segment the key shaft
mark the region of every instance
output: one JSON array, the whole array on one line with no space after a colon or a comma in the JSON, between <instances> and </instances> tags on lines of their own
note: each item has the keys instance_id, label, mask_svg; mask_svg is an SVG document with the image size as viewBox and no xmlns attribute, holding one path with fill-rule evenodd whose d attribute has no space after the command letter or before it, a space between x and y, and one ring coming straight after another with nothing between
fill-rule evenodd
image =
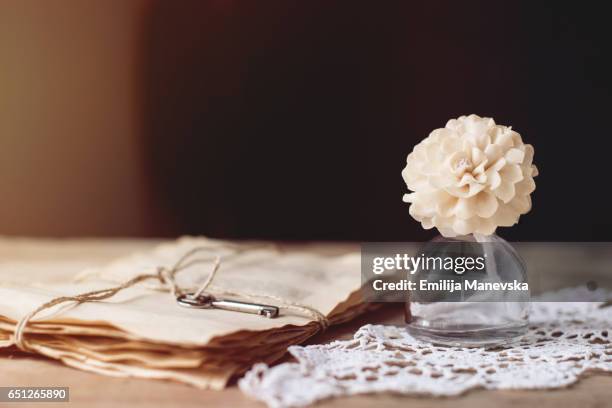
<instances>
[{"instance_id":1,"label":"key shaft","mask_svg":"<svg viewBox=\"0 0 612 408\"><path fill-rule=\"evenodd\" d=\"M275 306L246 302L224 299L217 299L213 296L208 294L203 294L197 297L192 294L182 294L177 299L178 304L182 307L200 309L207 309L214 308L229 311L239 312L259 315L269 318L276 318L279 314L279 308Z\"/></svg>"},{"instance_id":2,"label":"key shaft","mask_svg":"<svg viewBox=\"0 0 612 408\"><path fill-rule=\"evenodd\" d=\"M211 306L218 309L254 314L260 315L269 318L273 318L278 316L279 312L278 307L274 306L252 303L229 300L219 299L211 301Z\"/></svg>"}]
</instances>

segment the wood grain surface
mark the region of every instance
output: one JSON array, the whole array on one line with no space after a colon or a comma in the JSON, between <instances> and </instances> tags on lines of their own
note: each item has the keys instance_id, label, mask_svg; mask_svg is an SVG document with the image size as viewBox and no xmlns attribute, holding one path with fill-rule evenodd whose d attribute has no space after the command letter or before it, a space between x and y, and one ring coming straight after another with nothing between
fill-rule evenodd
<instances>
[{"instance_id":1,"label":"wood grain surface","mask_svg":"<svg viewBox=\"0 0 612 408\"><path fill-rule=\"evenodd\" d=\"M0 353L0 386L61 386L70 388L70 403L0 403L0 406L32 407L50 406L88 407L116 407L120 408L153 407L163 408L168 407L184 408L197 407L264 407L262 403L250 399L241 393L235 384L223 391L204 391L181 384L151 380L106 377L70 368L54 361L32 355ZM367 395L323 401L316 406L325 407L408 407L423 408L427 407L456 408L493 407L497 408L530 406L558 408L572 407L591 408L612 407L612 375L594 373L566 389L530 391L496 391L474 390L459 397L450 398L410 397L386 394ZM353 321L334 327L310 340L310 344L325 343L335 339L348 339L361 325L369 323L386 324L404 324L403 310L399 305L387 305L381 309L367 314ZM332 245L303 248L325 253L337 253L356 248L349 245Z\"/></svg>"},{"instance_id":2,"label":"wood grain surface","mask_svg":"<svg viewBox=\"0 0 612 408\"><path fill-rule=\"evenodd\" d=\"M70 387L70 403L52 403L51 406L88 407L116 407L120 408L153 407L165 408L218 407L263 407L264 405L243 395L235 384L223 391L204 391L180 384L158 381L106 377L66 367L58 362L22 354L9 356L0 354L0 386L59 386ZM388 394L368 395L324 401L316 405L323 407L406 407L423 408L428 407L455 408L494 407L499 408L525 406L560 408L568 407L595 408L612 407L612 375L593 375L566 389L542 391L495 391L475 390L455 398L409 397ZM363 324L375 322L393 324L403 324L402 310L397 307L387 307L366 315L354 321L331 329L327 332L312 339L309 343L321 343L350 337L355 330ZM0 406L37 407L48 405L48 403L0 403Z\"/></svg>"}]
</instances>

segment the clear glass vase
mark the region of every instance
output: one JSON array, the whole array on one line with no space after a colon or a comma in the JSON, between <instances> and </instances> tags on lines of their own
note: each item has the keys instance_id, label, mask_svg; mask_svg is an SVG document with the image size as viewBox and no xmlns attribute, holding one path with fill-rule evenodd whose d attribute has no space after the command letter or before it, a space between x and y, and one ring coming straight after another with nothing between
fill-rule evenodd
<instances>
[{"instance_id":1,"label":"clear glass vase","mask_svg":"<svg viewBox=\"0 0 612 408\"><path fill-rule=\"evenodd\" d=\"M446 270L439 268L418 268L409 279L417 281L426 278L428 282L459 282L460 286L451 292L447 290L415 293L406 303L406 319L408 332L415 338L440 345L466 347L487 347L505 344L517 340L527 331L530 294L527 285L518 285L528 290L492 290L488 291L476 290L469 285L466 289L465 282L500 283L506 282L514 286L497 285L497 287L517 287L516 283L523 284L528 282L525 264L514 248L506 241L496 235L484 236L469 235L460 237L450 238L439 236L425 245L420 252L421 257L454 259L480 256L484 267L479 270L465 270L460 275L454 270Z\"/></svg>"}]
</instances>

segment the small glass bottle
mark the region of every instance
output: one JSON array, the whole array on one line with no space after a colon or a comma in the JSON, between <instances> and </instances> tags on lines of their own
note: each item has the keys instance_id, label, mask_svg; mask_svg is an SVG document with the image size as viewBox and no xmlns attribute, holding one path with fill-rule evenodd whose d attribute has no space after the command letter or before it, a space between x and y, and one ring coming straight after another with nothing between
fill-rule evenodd
<instances>
[{"instance_id":1,"label":"small glass bottle","mask_svg":"<svg viewBox=\"0 0 612 408\"><path fill-rule=\"evenodd\" d=\"M420 267L409 279L417 281L425 279L429 282L441 283L450 281L459 282L461 289L451 291L443 290L432 292L423 291L410 294L413 297L406 302L406 321L409 334L418 339L440 345L464 347L487 347L511 343L527 332L530 294L526 284L527 290L478 291L464 285L465 281L476 282L523 284L527 282L527 274L524 262L513 247L506 241L496 235L486 236L467 235L453 238L438 237L426 244L419 254L424 258L433 258L452 259L481 257L484 268L465 271L459 275L455 270L446 270L439 267Z\"/></svg>"}]
</instances>

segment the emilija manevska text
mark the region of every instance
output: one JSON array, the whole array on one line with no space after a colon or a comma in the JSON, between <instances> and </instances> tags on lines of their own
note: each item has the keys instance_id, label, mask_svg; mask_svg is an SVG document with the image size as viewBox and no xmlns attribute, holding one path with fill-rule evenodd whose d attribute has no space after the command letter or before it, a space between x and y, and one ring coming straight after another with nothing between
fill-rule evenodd
<instances>
[{"instance_id":1,"label":"emilija manevska text","mask_svg":"<svg viewBox=\"0 0 612 408\"><path fill-rule=\"evenodd\" d=\"M475 257L433 257L421 255L416 257L405 254L395 254L395 256L387 257L373 257L372 271L376 276L388 271L407 271L412 275L419 271L423 272L432 271L452 271L458 275L462 275L466 272L475 271L483 271L486 267L486 255ZM405 279L398 281L386 282L381 279L372 281L372 288L377 291L445 291L449 292L474 290L475 291L529 291L528 283L516 281L509 282L491 281L483 281L476 279L468 279L457 281L453 279L439 279L432 281L421 279L416 281Z\"/></svg>"}]
</instances>

